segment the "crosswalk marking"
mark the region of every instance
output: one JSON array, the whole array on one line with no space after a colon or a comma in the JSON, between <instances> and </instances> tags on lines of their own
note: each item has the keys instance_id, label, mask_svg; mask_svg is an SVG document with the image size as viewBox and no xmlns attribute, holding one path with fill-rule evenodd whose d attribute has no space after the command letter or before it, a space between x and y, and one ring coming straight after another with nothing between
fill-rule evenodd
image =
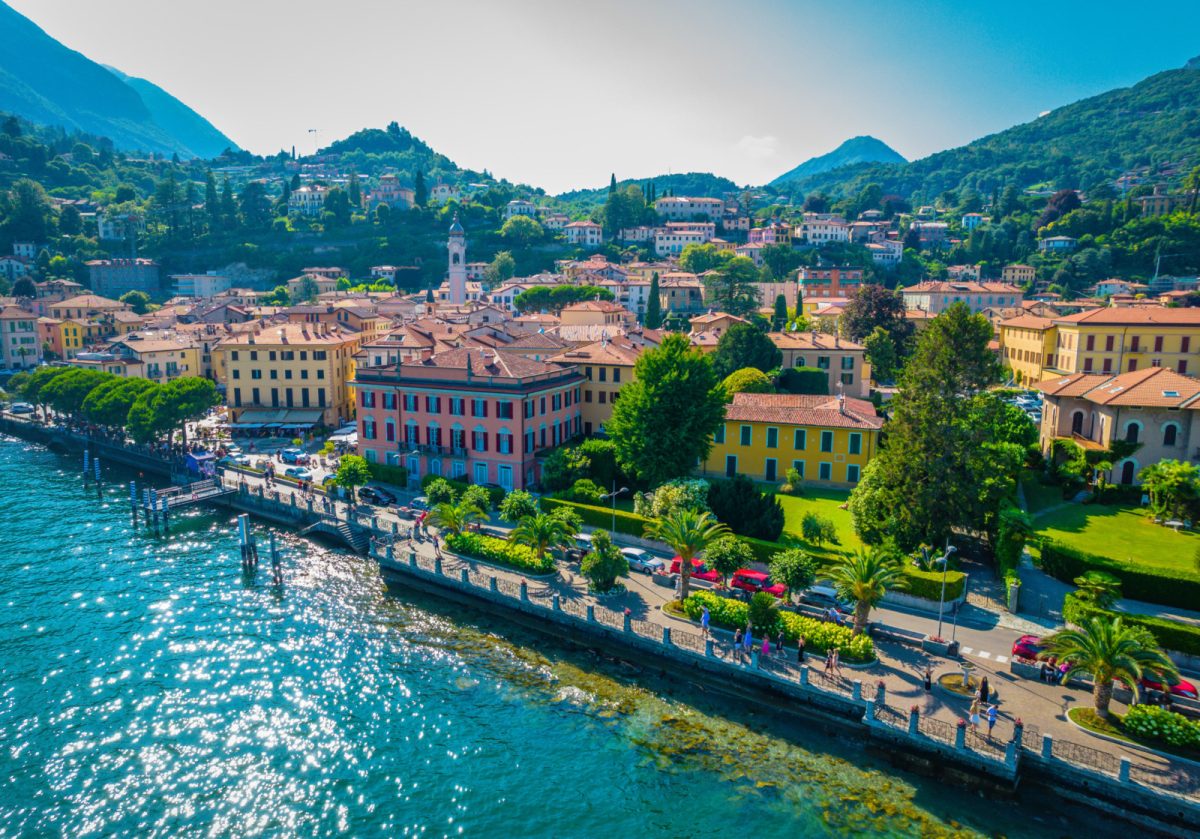
<instances>
[{"instance_id":1,"label":"crosswalk marking","mask_svg":"<svg viewBox=\"0 0 1200 839\"><path fill-rule=\"evenodd\" d=\"M995 661L1002 664L1008 661L1008 656L1000 655L995 656Z\"/></svg>"},{"instance_id":2,"label":"crosswalk marking","mask_svg":"<svg viewBox=\"0 0 1200 839\"><path fill-rule=\"evenodd\" d=\"M981 658L987 659L991 658L991 653L986 651L980 651L976 654Z\"/></svg>"},{"instance_id":3,"label":"crosswalk marking","mask_svg":"<svg viewBox=\"0 0 1200 839\"><path fill-rule=\"evenodd\" d=\"M962 653L967 654L973 653L974 651L972 647L962 647L961 650Z\"/></svg>"}]
</instances>

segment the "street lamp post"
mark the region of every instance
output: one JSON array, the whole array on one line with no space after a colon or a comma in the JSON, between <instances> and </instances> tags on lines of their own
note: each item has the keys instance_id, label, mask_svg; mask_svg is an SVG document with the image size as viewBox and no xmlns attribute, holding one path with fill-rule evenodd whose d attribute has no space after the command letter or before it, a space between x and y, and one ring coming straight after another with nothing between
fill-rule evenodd
<instances>
[{"instance_id":1,"label":"street lamp post","mask_svg":"<svg viewBox=\"0 0 1200 839\"><path fill-rule=\"evenodd\" d=\"M936 561L943 565L943 576L939 606L938 624L936 637L940 639L943 619L944 599L949 557L956 552L956 547L948 545L946 551L942 557Z\"/></svg>"},{"instance_id":2,"label":"street lamp post","mask_svg":"<svg viewBox=\"0 0 1200 839\"><path fill-rule=\"evenodd\" d=\"M627 487L623 487L618 490L616 486L616 479L614 476L612 490L608 495L611 501L612 509L612 529L609 534L615 533L615 503L618 496L630 491Z\"/></svg>"}]
</instances>

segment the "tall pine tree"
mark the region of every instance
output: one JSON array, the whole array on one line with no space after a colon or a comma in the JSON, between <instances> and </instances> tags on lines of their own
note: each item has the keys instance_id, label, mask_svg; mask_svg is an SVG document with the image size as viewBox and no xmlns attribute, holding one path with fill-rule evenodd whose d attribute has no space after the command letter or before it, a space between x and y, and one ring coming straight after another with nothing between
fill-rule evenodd
<instances>
[{"instance_id":1,"label":"tall pine tree","mask_svg":"<svg viewBox=\"0 0 1200 839\"><path fill-rule=\"evenodd\" d=\"M653 272L650 285L644 318L644 326L649 329L659 329L662 324L662 318L659 279L659 272Z\"/></svg>"},{"instance_id":2,"label":"tall pine tree","mask_svg":"<svg viewBox=\"0 0 1200 839\"><path fill-rule=\"evenodd\" d=\"M422 170L417 170L414 180L414 202L416 206L425 207L428 200L428 190L425 182L425 178Z\"/></svg>"},{"instance_id":3,"label":"tall pine tree","mask_svg":"<svg viewBox=\"0 0 1200 839\"><path fill-rule=\"evenodd\" d=\"M215 177L210 169L206 175L205 198L205 211L207 216L209 231L216 234L221 228L221 210Z\"/></svg>"}]
</instances>

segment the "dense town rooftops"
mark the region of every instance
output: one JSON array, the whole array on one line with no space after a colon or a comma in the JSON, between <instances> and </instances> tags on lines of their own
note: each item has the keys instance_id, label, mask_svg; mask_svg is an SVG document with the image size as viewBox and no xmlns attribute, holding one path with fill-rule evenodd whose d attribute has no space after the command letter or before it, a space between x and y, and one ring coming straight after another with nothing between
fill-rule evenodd
<instances>
[{"instance_id":1,"label":"dense town rooftops","mask_svg":"<svg viewBox=\"0 0 1200 839\"><path fill-rule=\"evenodd\" d=\"M1037 387L1049 396L1082 398L1097 404L1124 407L1200 408L1200 380L1160 367L1151 367L1114 376L1105 374L1075 374L1038 383Z\"/></svg>"}]
</instances>

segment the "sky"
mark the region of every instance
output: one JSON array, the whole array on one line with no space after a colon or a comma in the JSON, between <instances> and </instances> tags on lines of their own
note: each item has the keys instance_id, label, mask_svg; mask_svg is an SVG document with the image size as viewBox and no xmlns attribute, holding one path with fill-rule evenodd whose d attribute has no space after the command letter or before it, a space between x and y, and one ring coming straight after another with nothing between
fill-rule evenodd
<instances>
[{"instance_id":1,"label":"sky","mask_svg":"<svg viewBox=\"0 0 1200 839\"><path fill-rule=\"evenodd\" d=\"M1034 118L1044 111L1177 67L1200 53L1200 2L1167 0L1131 6L1106 0L1001 3L771 0L436 0L6 0L69 48L161 86L199 112L242 147L264 155L294 146L303 154L364 127L383 127L393 119L460 165L555 192L606 185L610 176L642 178L669 172L710 171L743 184L760 184L858 134L872 134L913 160Z\"/></svg>"}]
</instances>

